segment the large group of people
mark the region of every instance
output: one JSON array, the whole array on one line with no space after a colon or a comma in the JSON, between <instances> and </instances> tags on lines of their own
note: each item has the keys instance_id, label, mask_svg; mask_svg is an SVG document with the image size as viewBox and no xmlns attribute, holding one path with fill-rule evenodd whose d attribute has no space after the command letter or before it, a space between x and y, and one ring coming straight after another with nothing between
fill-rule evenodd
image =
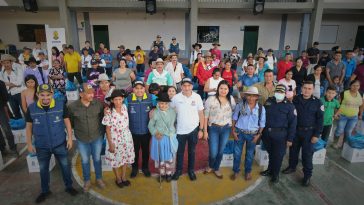
<instances>
[{"instance_id":1,"label":"large group of people","mask_svg":"<svg viewBox=\"0 0 364 205\"><path fill-rule=\"evenodd\" d=\"M302 148L303 185L308 187L312 173L313 144L321 138L327 142L335 119L339 120L335 132L333 148L342 148L345 137L350 136L358 120L362 120L364 83L364 49L355 48L346 52L343 59L340 46L332 50L332 59L328 53L319 51L317 42L310 48L300 53L294 61L289 45L275 57L272 49L264 50L259 48L256 55L249 53L243 60L235 45L230 52L223 55L219 43L213 43L211 49L202 53L202 45L198 43L192 45L193 50L186 66L179 62L179 44L173 36L168 51L159 34L151 46L148 58L139 45L134 52L121 45L115 59L102 42L95 53L88 40L79 55L72 45L65 45L62 51L52 47L52 59L46 60L47 53L38 42L34 49L25 48L17 59L7 54L1 55L0 88L0 120L11 151L6 151L4 137L0 131L1 154L18 154L9 123L9 117L15 119L25 118L28 151L36 153L40 165L41 193L36 199L37 203L43 202L49 195L49 163L52 153L60 164L66 191L73 196L78 193L72 186L70 163L67 159L69 151L73 146L72 135L73 128L81 158L83 181L83 189L86 193L92 187L90 169L91 157L95 172L96 184L101 189L106 187L102 177L101 155L104 139L106 140L105 159L113 169L116 186L120 188L131 186L131 182L126 175L127 164L132 166L130 178L138 177L140 156L142 160L141 169L145 177L150 177L149 159L153 160L159 172L159 180L178 180L182 174L186 144L188 148L187 172L191 181L196 180L195 167L196 146L199 140L207 140L209 145L208 167L204 170L204 174L212 173L219 179L224 179L220 169L224 149L230 137L234 140L232 180L239 178L242 152L245 144L244 179L250 181L256 144L262 143L269 154L269 166L261 175L270 176L273 183L279 182L279 175L286 149L289 148L289 165L282 173L289 174L296 170L299 152ZM76 77L80 100L66 102L54 97L57 91L65 96L67 81L74 82ZM147 58L149 67L145 69Z\"/></svg>"}]
</instances>

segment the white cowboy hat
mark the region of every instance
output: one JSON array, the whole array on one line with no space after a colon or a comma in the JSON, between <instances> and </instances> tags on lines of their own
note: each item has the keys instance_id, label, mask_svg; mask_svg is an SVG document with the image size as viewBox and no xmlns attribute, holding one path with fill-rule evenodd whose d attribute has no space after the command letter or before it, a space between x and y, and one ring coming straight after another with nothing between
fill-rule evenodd
<instances>
[{"instance_id":1,"label":"white cowboy hat","mask_svg":"<svg viewBox=\"0 0 364 205\"><path fill-rule=\"evenodd\" d=\"M97 80L98 82L105 81L110 81L109 76L108 78L107 74L103 73L99 75Z\"/></svg>"},{"instance_id":2,"label":"white cowboy hat","mask_svg":"<svg viewBox=\"0 0 364 205\"><path fill-rule=\"evenodd\" d=\"M255 86L250 86L252 87L249 87L247 91L243 92L245 94L252 95L256 95L260 96L258 89L259 88L253 87Z\"/></svg>"}]
</instances>

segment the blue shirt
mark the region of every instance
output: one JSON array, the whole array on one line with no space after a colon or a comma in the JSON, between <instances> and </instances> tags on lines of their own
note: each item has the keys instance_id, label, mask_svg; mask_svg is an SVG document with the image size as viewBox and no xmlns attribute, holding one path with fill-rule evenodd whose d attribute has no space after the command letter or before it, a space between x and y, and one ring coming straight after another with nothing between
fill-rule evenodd
<instances>
[{"instance_id":1,"label":"blue shirt","mask_svg":"<svg viewBox=\"0 0 364 205\"><path fill-rule=\"evenodd\" d=\"M135 69L136 67L136 62L132 60L126 63L129 69Z\"/></svg>"},{"instance_id":2,"label":"blue shirt","mask_svg":"<svg viewBox=\"0 0 364 205\"><path fill-rule=\"evenodd\" d=\"M239 129L245 130L248 131L258 131L259 128L263 128L265 127L266 117L266 112L264 107L262 107L261 118L258 126L259 114L259 107L258 102L255 107L251 112L250 108L247 103L243 106L243 101L236 106L236 107L233 114L233 120L236 121L235 127ZM245 108L243 112L243 107L246 107ZM239 117L239 114L240 110L241 112Z\"/></svg>"},{"instance_id":3,"label":"blue shirt","mask_svg":"<svg viewBox=\"0 0 364 205\"><path fill-rule=\"evenodd\" d=\"M152 105L155 106L157 105L157 96L153 94L149 94L151 95ZM128 101L126 97L124 100L124 104L128 107ZM145 93L143 97L145 97L146 94ZM139 99L136 100L141 101Z\"/></svg>"},{"instance_id":4,"label":"blue shirt","mask_svg":"<svg viewBox=\"0 0 364 205\"><path fill-rule=\"evenodd\" d=\"M107 54L103 54L101 55L101 59L106 60L104 61L109 61L109 63L106 63L106 68L111 68L112 66L112 62L113 58L111 54L109 53Z\"/></svg>"},{"instance_id":5,"label":"blue shirt","mask_svg":"<svg viewBox=\"0 0 364 205\"><path fill-rule=\"evenodd\" d=\"M269 70L269 65L266 63L264 63L262 70L258 70L258 73L259 82L264 82L264 73L268 68ZM258 69L258 67L256 68Z\"/></svg>"},{"instance_id":6,"label":"blue shirt","mask_svg":"<svg viewBox=\"0 0 364 205\"><path fill-rule=\"evenodd\" d=\"M177 54L179 54L179 43L178 43L175 45L173 45L172 43L170 44L169 53L173 53L173 52Z\"/></svg>"},{"instance_id":7,"label":"blue shirt","mask_svg":"<svg viewBox=\"0 0 364 205\"><path fill-rule=\"evenodd\" d=\"M259 79L257 75L252 75L254 76L250 77L246 74L244 74L244 75L240 77L239 81L241 81L244 86L249 86L247 87L251 86L256 83L259 82Z\"/></svg>"},{"instance_id":8,"label":"blue shirt","mask_svg":"<svg viewBox=\"0 0 364 205\"><path fill-rule=\"evenodd\" d=\"M345 76L346 78L351 77L351 76L353 73L356 67L356 61L353 59L352 58L349 62L345 57L342 62L344 63L346 67Z\"/></svg>"}]
</instances>

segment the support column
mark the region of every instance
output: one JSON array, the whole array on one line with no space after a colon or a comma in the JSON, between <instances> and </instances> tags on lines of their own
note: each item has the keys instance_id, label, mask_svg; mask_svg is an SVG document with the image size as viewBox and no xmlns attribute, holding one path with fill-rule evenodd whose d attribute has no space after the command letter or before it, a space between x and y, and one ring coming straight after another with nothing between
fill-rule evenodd
<instances>
[{"instance_id":1,"label":"support column","mask_svg":"<svg viewBox=\"0 0 364 205\"><path fill-rule=\"evenodd\" d=\"M298 52L302 51L306 49L308 45L308 40L310 25L310 14L308 13L304 14L303 13L303 17L301 22L300 35L299 39Z\"/></svg>"},{"instance_id":2,"label":"support column","mask_svg":"<svg viewBox=\"0 0 364 205\"><path fill-rule=\"evenodd\" d=\"M279 48L280 51L284 50L285 37L287 24L287 19L288 15L286 14L282 14L282 18L281 29L280 33Z\"/></svg>"},{"instance_id":3,"label":"support column","mask_svg":"<svg viewBox=\"0 0 364 205\"><path fill-rule=\"evenodd\" d=\"M318 41L319 37L322 20L323 10L323 6L324 2L321 0L315 0L314 4L315 4L313 11L311 16L310 27L309 35L307 45L309 47L311 47L314 41Z\"/></svg>"},{"instance_id":4,"label":"support column","mask_svg":"<svg viewBox=\"0 0 364 205\"><path fill-rule=\"evenodd\" d=\"M61 25L64 29L65 27L66 39L66 43L74 46L76 51L76 46L79 47L75 41L75 37L73 36L72 21L71 23L72 16L67 4L67 0L58 0L58 2L59 12ZM77 26L77 23L76 24Z\"/></svg>"},{"instance_id":5,"label":"support column","mask_svg":"<svg viewBox=\"0 0 364 205\"><path fill-rule=\"evenodd\" d=\"M189 45L186 45L186 50L188 50L188 54L191 52L191 45L197 42L197 30L198 12L198 1L196 0L190 0L190 13L189 17L190 25L190 41L191 41ZM186 55L188 56L190 55Z\"/></svg>"},{"instance_id":6,"label":"support column","mask_svg":"<svg viewBox=\"0 0 364 205\"><path fill-rule=\"evenodd\" d=\"M89 15L89 12L83 12L84 21L85 25L85 34L86 40L90 41L90 44L92 48L92 41L91 37L92 39L91 32L91 27Z\"/></svg>"}]
</instances>

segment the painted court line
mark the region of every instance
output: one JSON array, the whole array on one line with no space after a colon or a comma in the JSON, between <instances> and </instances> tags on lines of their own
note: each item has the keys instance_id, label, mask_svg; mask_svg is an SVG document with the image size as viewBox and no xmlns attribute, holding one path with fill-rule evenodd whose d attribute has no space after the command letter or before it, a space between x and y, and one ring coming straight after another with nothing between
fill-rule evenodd
<instances>
[{"instance_id":1,"label":"painted court line","mask_svg":"<svg viewBox=\"0 0 364 205\"><path fill-rule=\"evenodd\" d=\"M327 158L330 162L331 163L332 163L339 168L352 177L358 181L364 184L364 180L351 173L351 172L335 162L335 161L332 160L327 157L326 160Z\"/></svg>"},{"instance_id":2,"label":"painted court line","mask_svg":"<svg viewBox=\"0 0 364 205\"><path fill-rule=\"evenodd\" d=\"M174 181L171 182L172 196L172 204L174 205L178 205L178 192L177 181L172 180Z\"/></svg>"}]
</instances>

